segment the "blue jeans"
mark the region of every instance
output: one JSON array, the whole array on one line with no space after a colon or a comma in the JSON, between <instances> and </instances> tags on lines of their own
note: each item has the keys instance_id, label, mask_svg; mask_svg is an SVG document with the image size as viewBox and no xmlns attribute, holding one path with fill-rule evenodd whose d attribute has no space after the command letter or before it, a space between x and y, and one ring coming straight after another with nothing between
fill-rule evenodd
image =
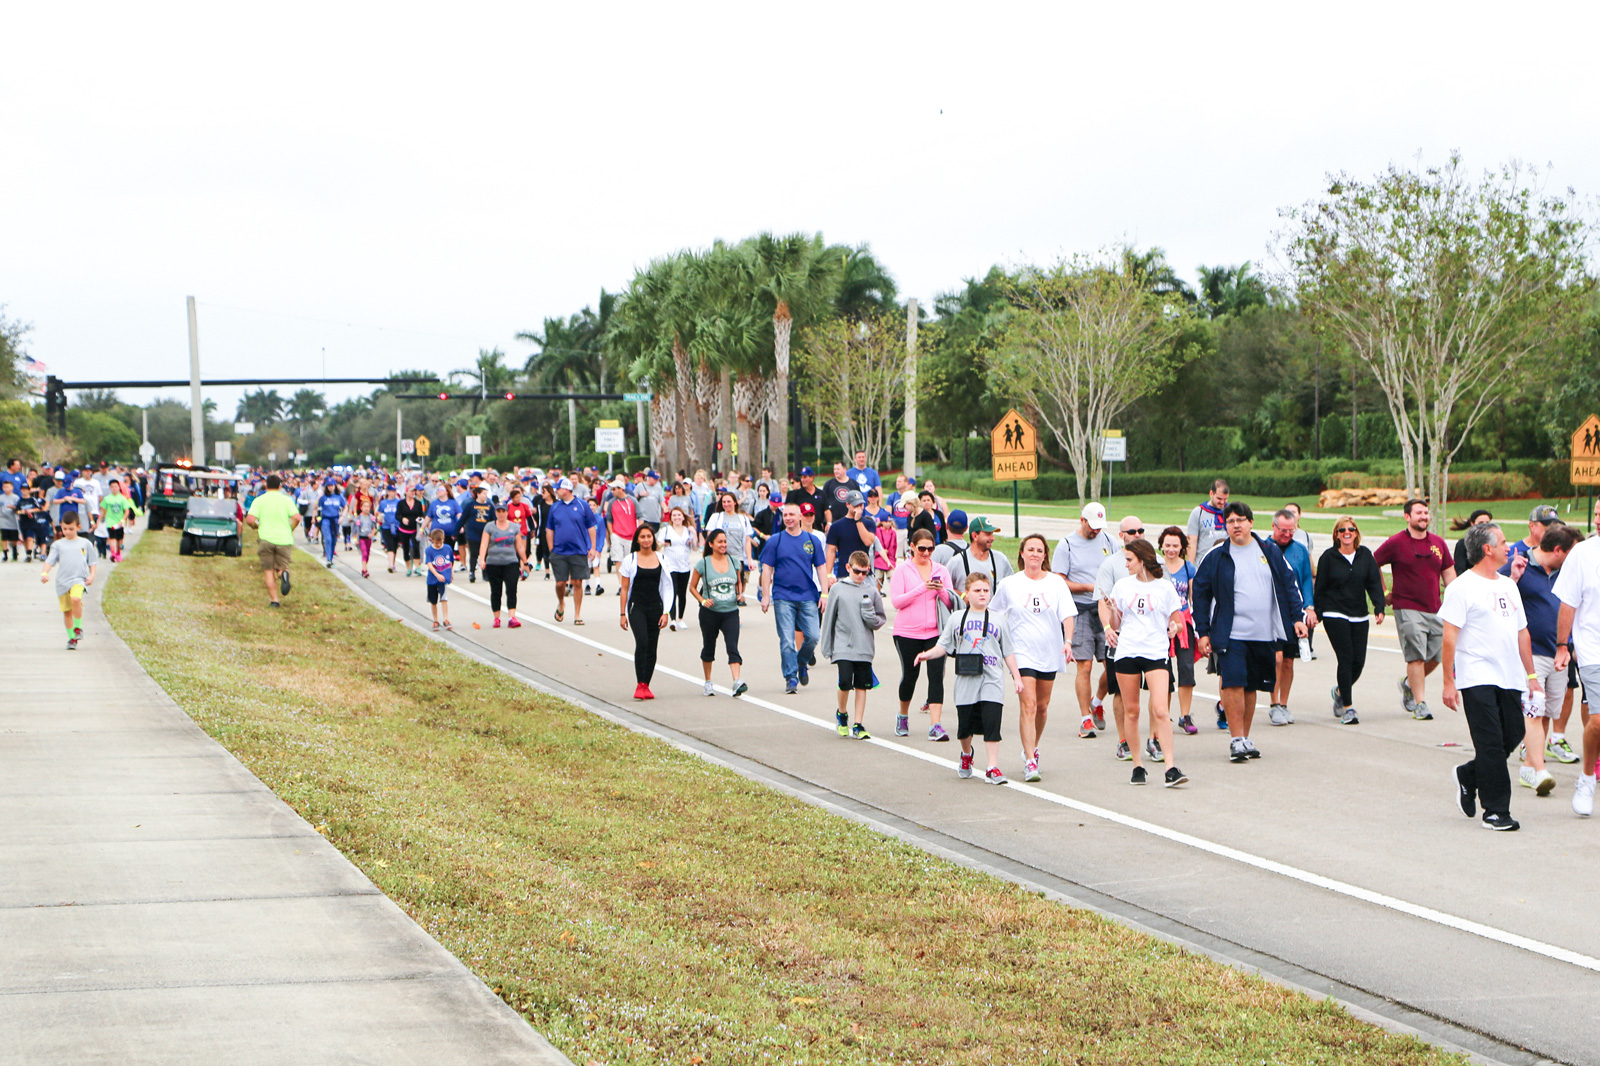
<instances>
[{"instance_id":1,"label":"blue jeans","mask_svg":"<svg viewBox=\"0 0 1600 1066\"><path fill-rule=\"evenodd\" d=\"M780 642L782 669L786 684L798 684L800 664L812 662L820 631L818 604L814 601L791 601L775 599L772 606ZM797 629L802 633L802 643L797 653L794 643L794 634Z\"/></svg>"},{"instance_id":2,"label":"blue jeans","mask_svg":"<svg viewBox=\"0 0 1600 1066\"><path fill-rule=\"evenodd\" d=\"M320 523L320 528L326 561L332 562L337 547L339 523L337 518L323 517Z\"/></svg>"}]
</instances>

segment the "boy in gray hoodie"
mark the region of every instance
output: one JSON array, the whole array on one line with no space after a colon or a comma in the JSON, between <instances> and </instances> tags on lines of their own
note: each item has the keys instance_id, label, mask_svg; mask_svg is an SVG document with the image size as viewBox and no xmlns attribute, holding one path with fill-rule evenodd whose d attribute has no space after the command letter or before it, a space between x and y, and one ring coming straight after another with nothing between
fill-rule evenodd
<instances>
[{"instance_id":1,"label":"boy in gray hoodie","mask_svg":"<svg viewBox=\"0 0 1600 1066\"><path fill-rule=\"evenodd\" d=\"M865 552L856 551L848 558L848 575L831 589L820 629L820 654L834 662L838 669L838 688L837 731L840 736L866 740L871 738L863 723L867 694L873 686L872 660L875 653L875 632L885 624L886 615L881 597L874 584L869 583L871 564ZM855 693L854 721L847 713L847 702L852 689Z\"/></svg>"}]
</instances>

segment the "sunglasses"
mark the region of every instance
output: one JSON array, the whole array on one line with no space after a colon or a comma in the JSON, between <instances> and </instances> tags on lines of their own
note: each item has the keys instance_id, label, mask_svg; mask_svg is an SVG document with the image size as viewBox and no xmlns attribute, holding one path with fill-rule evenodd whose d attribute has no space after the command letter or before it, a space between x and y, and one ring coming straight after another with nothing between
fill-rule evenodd
<instances>
[{"instance_id":1,"label":"sunglasses","mask_svg":"<svg viewBox=\"0 0 1600 1066\"><path fill-rule=\"evenodd\" d=\"M1144 526L1130 529L1120 531L1125 535L1142 535L1146 532Z\"/></svg>"},{"instance_id":2,"label":"sunglasses","mask_svg":"<svg viewBox=\"0 0 1600 1066\"><path fill-rule=\"evenodd\" d=\"M1351 534L1357 533L1356 527L1344 527L1334 530L1336 535Z\"/></svg>"},{"instance_id":3,"label":"sunglasses","mask_svg":"<svg viewBox=\"0 0 1600 1066\"><path fill-rule=\"evenodd\" d=\"M926 546L919 546L914 549L917 554L931 554L934 548Z\"/></svg>"},{"instance_id":4,"label":"sunglasses","mask_svg":"<svg viewBox=\"0 0 1600 1066\"><path fill-rule=\"evenodd\" d=\"M849 571L852 575L861 576L865 576L869 574L869 570L850 566Z\"/></svg>"}]
</instances>

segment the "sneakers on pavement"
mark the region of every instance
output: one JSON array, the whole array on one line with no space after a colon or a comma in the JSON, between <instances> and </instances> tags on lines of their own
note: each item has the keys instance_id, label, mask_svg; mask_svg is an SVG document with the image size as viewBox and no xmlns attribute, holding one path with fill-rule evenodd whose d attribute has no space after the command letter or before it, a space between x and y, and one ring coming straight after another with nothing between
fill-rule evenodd
<instances>
[{"instance_id":1,"label":"sneakers on pavement","mask_svg":"<svg viewBox=\"0 0 1600 1066\"><path fill-rule=\"evenodd\" d=\"M1093 739L1096 735L1095 723L1092 716L1084 716L1080 722L1079 737L1083 739Z\"/></svg>"},{"instance_id":2,"label":"sneakers on pavement","mask_svg":"<svg viewBox=\"0 0 1600 1066\"><path fill-rule=\"evenodd\" d=\"M1359 724L1359 719L1356 711L1352 708L1342 711L1340 718L1341 724L1348 725L1355 725Z\"/></svg>"},{"instance_id":3,"label":"sneakers on pavement","mask_svg":"<svg viewBox=\"0 0 1600 1066\"><path fill-rule=\"evenodd\" d=\"M962 752L960 756L960 762L958 770L958 777L962 779L970 779L973 775L973 770L974 752Z\"/></svg>"},{"instance_id":4,"label":"sneakers on pavement","mask_svg":"<svg viewBox=\"0 0 1600 1066\"><path fill-rule=\"evenodd\" d=\"M1259 759L1261 754L1255 745L1252 739L1248 737L1241 738L1248 758L1253 759Z\"/></svg>"},{"instance_id":5,"label":"sneakers on pavement","mask_svg":"<svg viewBox=\"0 0 1600 1066\"><path fill-rule=\"evenodd\" d=\"M735 686L732 692L733 697L740 697L748 691L748 685L740 680Z\"/></svg>"},{"instance_id":6,"label":"sneakers on pavement","mask_svg":"<svg viewBox=\"0 0 1600 1066\"><path fill-rule=\"evenodd\" d=\"M1413 712L1413 716L1416 720L1423 721L1432 720L1433 718L1425 701L1417 701Z\"/></svg>"},{"instance_id":7,"label":"sneakers on pavement","mask_svg":"<svg viewBox=\"0 0 1600 1066\"><path fill-rule=\"evenodd\" d=\"M1003 785L1007 783L1007 779L1001 770L997 767L989 767L985 773L985 779L987 783L994 785Z\"/></svg>"},{"instance_id":8,"label":"sneakers on pavement","mask_svg":"<svg viewBox=\"0 0 1600 1066\"><path fill-rule=\"evenodd\" d=\"M870 734L866 729L863 724L857 723L851 727L850 734L852 738L859 740L868 740L872 739Z\"/></svg>"},{"instance_id":9,"label":"sneakers on pavement","mask_svg":"<svg viewBox=\"0 0 1600 1066\"><path fill-rule=\"evenodd\" d=\"M1230 749L1229 760L1234 763L1243 763L1249 759L1245 738L1233 738L1230 742Z\"/></svg>"},{"instance_id":10,"label":"sneakers on pavement","mask_svg":"<svg viewBox=\"0 0 1600 1066\"><path fill-rule=\"evenodd\" d=\"M840 737L844 738L849 736L849 726L848 715L844 712L836 712L836 731Z\"/></svg>"},{"instance_id":11,"label":"sneakers on pavement","mask_svg":"<svg viewBox=\"0 0 1600 1066\"><path fill-rule=\"evenodd\" d=\"M1482 819L1482 824L1485 829L1496 831L1517 831L1520 827L1519 823L1507 814L1494 812L1485 814Z\"/></svg>"},{"instance_id":12,"label":"sneakers on pavement","mask_svg":"<svg viewBox=\"0 0 1600 1066\"><path fill-rule=\"evenodd\" d=\"M948 733L941 724L935 723L930 728L928 734L928 739L933 742L946 742L950 739Z\"/></svg>"},{"instance_id":13,"label":"sneakers on pavement","mask_svg":"<svg viewBox=\"0 0 1600 1066\"><path fill-rule=\"evenodd\" d=\"M1118 760L1127 761L1132 760L1131 751L1129 745L1125 742L1119 742L1115 755Z\"/></svg>"},{"instance_id":14,"label":"sneakers on pavement","mask_svg":"<svg viewBox=\"0 0 1600 1066\"><path fill-rule=\"evenodd\" d=\"M809 672L808 668L805 664L801 664L798 669L798 678L800 686L805 686L809 685Z\"/></svg>"},{"instance_id":15,"label":"sneakers on pavement","mask_svg":"<svg viewBox=\"0 0 1600 1066\"><path fill-rule=\"evenodd\" d=\"M1415 713L1418 705L1406 678L1402 677L1398 682L1403 708L1409 713Z\"/></svg>"},{"instance_id":16,"label":"sneakers on pavement","mask_svg":"<svg viewBox=\"0 0 1600 1066\"><path fill-rule=\"evenodd\" d=\"M1220 699L1216 704L1217 728L1224 731L1228 729L1227 719Z\"/></svg>"},{"instance_id":17,"label":"sneakers on pavement","mask_svg":"<svg viewBox=\"0 0 1600 1066\"><path fill-rule=\"evenodd\" d=\"M1144 749L1146 757L1157 763L1164 762L1164 754L1158 741L1154 737L1147 739Z\"/></svg>"},{"instance_id":18,"label":"sneakers on pavement","mask_svg":"<svg viewBox=\"0 0 1600 1066\"><path fill-rule=\"evenodd\" d=\"M1146 769L1142 766L1135 766L1132 771L1130 783L1134 785L1145 785L1147 782L1147 774Z\"/></svg>"},{"instance_id":19,"label":"sneakers on pavement","mask_svg":"<svg viewBox=\"0 0 1600 1066\"><path fill-rule=\"evenodd\" d=\"M1565 764L1577 762L1579 758L1564 736L1547 743L1546 749L1546 757Z\"/></svg>"},{"instance_id":20,"label":"sneakers on pavement","mask_svg":"<svg viewBox=\"0 0 1600 1066\"><path fill-rule=\"evenodd\" d=\"M785 694L796 694L798 691L798 687L796 683L791 681L786 681L785 686Z\"/></svg>"},{"instance_id":21,"label":"sneakers on pavement","mask_svg":"<svg viewBox=\"0 0 1600 1066\"><path fill-rule=\"evenodd\" d=\"M1572 801L1572 807L1576 815L1588 818L1593 813L1596 778L1592 775L1580 775L1575 783Z\"/></svg>"},{"instance_id":22,"label":"sneakers on pavement","mask_svg":"<svg viewBox=\"0 0 1600 1066\"><path fill-rule=\"evenodd\" d=\"M1537 795L1542 797L1549 795L1556 785L1555 778L1546 770L1535 770L1530 767L1522 767L1519 771L1519 783L1524 787L1534 789Z\"/></svg>"},{"instance_id":23,"label":"sneakers on pavement","mask_svg":"<svg viewBox=\"0 0 1600 1066\"><path fill-rule=\"evenodd\" d=\"M1475 779L1471 763L1462 763L1453 768L1453 777L1456 787L1456 801L1458 808L1465 817L1473 817L1476 813ZM1575 795L1574 802L1575 808L1577 800Z\"/></svg>"},{"instance_id":24,"label":"sneakers on pavement","mask_svg":"<svg viewBox=\"0 0 1600 1066\"><path fill-rule=\"evenodd\" d=\"M904 715L897 715L894 732L896 736L909 736L909 727L908 716Z\"/></svg>"},{"instance_id":25,"label":"sneakers on pavement","mask_svg":"<svg viewBox=\"0 0 1600 1066\"><path fill-rule=\"evenodd\" d=\"M1342 717L1345 709L1341 698L1340 698L1337 685L1330 687L1330 693L1332 708L1332 712L1335 717Z\"/></svg>"},{"instance_id":26,"label":"sneakers on pavement","mask_svg":"<svg viewBox=\"0 0 1600 1066\"><path fill-rule=\"evenodd\" d=\"M1097 706L1091 704L1091 714L1093 722L1093 727L1096 731L1105 732L1106 728L1103 705Z\"/></svg>"},{"instance_id":27,"label":"sneakers on pavement","mask_svg":"<svg viewBox=\"0 0 1600 1066\"><path fill-rule=\"evenodd\" d=\"M1286 707L1282 705L1272 704L1269 708L1269 720L1271 725L1276 726L1285 726L1291 723Z\"/></svg>"},{"instance_id":28,"label":"sneakers on pavement","mask_svg":"<svg viewBox=\"0 0 1600 1066\"><path fill-rule=\"evenodd\" d=\"M1164 776L1164 787L1170 788L1182 785L1188 782L1187 776L1179 769L1175 767L1171 767L1166 772Z\"/></svg>"},{"instance_id":29,"label":"sneakers on pavement","mask_svg":"<svg viewBox=\"0 0 1600 1066\"><path fill-rule=\"evenodd\" d=\"M1041 780L1041 776L1039 771L1037 762L1034 760L1030 760L1025 763L1024 772L1024 780L1027 782L1036 782Z\"/></svg>"},{"instance_id":30,"label":"sneakers on pavement","mask_svg":"<svg viewBox=\"0 0 1600 1066\"><path fill-rule=\"evenodd\" d=\"M709 680L704 682L704 695L709 697L715 695L713 683Z\"/></svg>"},{"instance_id":31,"label":"sneakers on pavement","mask_svg":"<svg viewBox=\"0 0 1600 1066\"><path fill-rule=\"evenodd\" d=\"M1179 720L1179 727L1185 734L1194 735L1199 731L1190 715L1182 715Z\"/></svg>"}]
</instances>

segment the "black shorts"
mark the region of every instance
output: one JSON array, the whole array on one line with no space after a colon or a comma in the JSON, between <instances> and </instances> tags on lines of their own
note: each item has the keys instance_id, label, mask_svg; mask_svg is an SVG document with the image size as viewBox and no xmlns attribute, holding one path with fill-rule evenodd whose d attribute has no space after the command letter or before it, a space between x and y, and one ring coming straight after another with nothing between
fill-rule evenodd
<instances>
[{"instance_id":1,"label":"black shorts","mask_svg":"<svg viewBox=\"0 0 1600 1066\"><path fill-rule=\"evenodd\" d=\"M835 664L838 670L838 687L840 691L867 690L872 689L872 663L867 661L836 660Z\"/></svg>"},{"instance_id":2,"label":"black shorts","mask_svg":"<svg viewBox=\"0 0 1600 1066\"><path fill-rule=\"evenodd\" d=\"M1291 637L1277 643L1277 650L1287 659L1299 659L1299 643L1297 637Z\"/></svg>"},{"instance_id":3,"label":"black shorts","mask_svg":"<svg viewBox=\"0 0 1600 1066\"><path fill-rule=\"evenodd\" d=\"M398 551L399 547L399 533L395 531L384 529L381 534L383 547L386 552L392 553Z\"/></svg>"},{"instance_id":4,"label":"black shorts","mask_svg":"<svg viewBox=\"0 0 1600 1066\"><path fill-rule=\"evenodd\" d=\"M110 540L120 541L124 540L124 527L111 527L107 526L106 538Z\"/></svg>"},{"instance_id":5,"label":"black shorts","mask_svg":"<svg viewBox=\"0 0 1600 1066\"><path fill-rule=\"evenodd\" d=\"M445 584L430 584L427 585L427 600L430 605L434 605L443 602L447 602L447 594L449 586Z\"/></svg>"},{"instance_id":6,"label":"black shorts","mask_svg":"<svg viewBox=\"0 0 1600 1066\"><path fill-rule=\"evenodd\" d=\"M1187 646L1180 640L1174 642L1173 653L1176 669L1178 687L1195 687L1195 673L1194 669L1195 649L1197 638L1191 625L1187 631Z\"/></svg>"},{"instance_id":7,"label":"black shorts","mask_svg":"<svg viewBox=\"0 0 1600 1066\"><path fill-rule=\"evenodd\" d=\"M1054 681L1057 675L1057 671L1047 671L1037 670L1030 668L1020 668L1019 671L1020 676L1045 681Z\"/></svg>"},{"instance_id":8,"label":"black shorts","mask_svg":"<svg viewBox=\"0 0 1600 1066\"><path fill-rule=\"evenodd\" d=\"M1276 655L1278 642L1271 640L1263 641L1231 640L1227 648L1218 652L1218 671L1221 688L1242 688L1248 691L1271 692L1276 684Z\"/></svg>"},{"instance_id":9,"label":"black shorts","mask_svg":"<svg viewBox=\"0 0 1600 1066\"><path fill-rule=\"evenodd\" d=\"M981 701L975 704L957 705L958 723L958 741L980 734L986 742L996 743L1001 740L1000 730L1003 707L1001 703L992 701Z\"/></svg>"},{"instance_id":10,"label":"black shorts","mask_svg":"<svg viewBox=\"0 0 1600 1066\"><path fill-rule=\"evenodd\" d=\"M19 531L10 529L0 530L0 541L7 542L17 542L20 538Z\"/></svg>"},{"instance_id":11,"label":"black shorts","mask_svg":"<svg viewBox=\"0 0 1600 1066\"><path fill-rule=\"evenodd\" d=\"M1165 670L1168 676L1168 693L1174 691L1175 685L1174 673L1170 661L1144 657L1130 657L1123 659L1107 660L1108 695L1120 695L1119 674L1141 674L1140 689L1149 691L1148 679L1145 675L1148 670Z\"/></svg>"}]
</instances>

